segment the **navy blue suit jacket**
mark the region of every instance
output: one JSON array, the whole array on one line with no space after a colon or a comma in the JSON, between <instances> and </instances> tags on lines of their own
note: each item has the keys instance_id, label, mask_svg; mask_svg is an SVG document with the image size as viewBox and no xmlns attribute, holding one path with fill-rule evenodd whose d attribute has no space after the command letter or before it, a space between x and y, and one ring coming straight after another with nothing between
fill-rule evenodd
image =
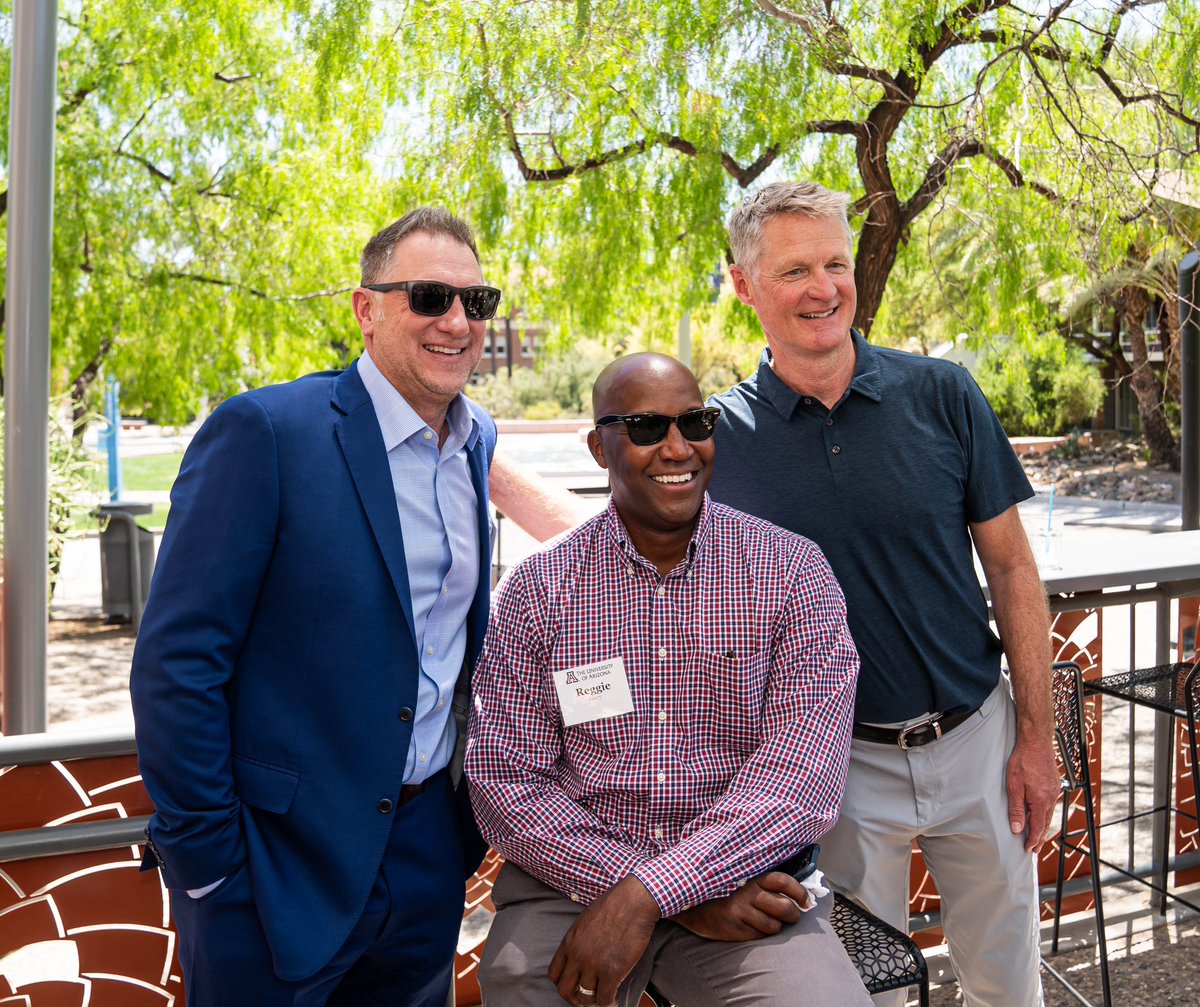
<instances>
[{"instance_id":1,"label":"navy blue suit jacket","mask_svg":"<svg viewBox=\"0 0 1200 1007\"><path fill-rule=\"evenodd\" d=\"M419 662L402 534L384 444L372 403L354 364L346 372L327 372L237 396L223 403L200 428L182 463L133 659L131 687L141 772L156 809L148 830L147 866L158 864L169 889L196 889L230 875L248 862L257 905L278 973L284 979L306 978L329 961L360 915L379 868L394 816L380 811L380 801L399 799L417 699ZM468 620L468 655L472 664L485 634L490 584L487 473L495 440L495 421L471 403L483 433L468 458L479 505L480 579ZM465 782L459 786L466 875L475 869L485 849L471 818Z\"/></svg>"}]
</instances>

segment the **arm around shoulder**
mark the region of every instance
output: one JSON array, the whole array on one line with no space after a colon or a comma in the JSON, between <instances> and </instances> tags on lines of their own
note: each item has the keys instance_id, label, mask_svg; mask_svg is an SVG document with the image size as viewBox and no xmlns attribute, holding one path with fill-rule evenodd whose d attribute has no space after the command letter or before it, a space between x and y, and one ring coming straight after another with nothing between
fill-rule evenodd
<instances>
[{"instance_id":1,"label":"arm around shoulder","mask_svg":"<svg viewBox=\"0 0 1200 1007\"><path fill-rule=\"evenodd\" d=\"M503 451L497 451L493 458L489 478L489 497L496 508L539 542L545 541L570 529L588 518L591 512L574 494L553 484Z\"/></svg>"}]
</instances>

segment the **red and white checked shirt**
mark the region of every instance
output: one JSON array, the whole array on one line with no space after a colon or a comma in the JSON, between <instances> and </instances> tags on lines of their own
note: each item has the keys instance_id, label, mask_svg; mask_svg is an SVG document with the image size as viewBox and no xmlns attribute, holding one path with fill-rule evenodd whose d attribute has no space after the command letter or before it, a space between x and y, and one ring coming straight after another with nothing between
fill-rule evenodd
<instances>
[{"instance_id":1,"label":"red and white checked shirt","mask_svg":"<svg viewBox=\"0 0 1200 1007\"><path fill-rule=\"evenodd\" d=\"M522 869L573 899L589 903L631 872L643 882L667 918L704 901L726 895L819 838L836 821L846 773L858 658L846 624L844 595L815 543L748 515L706 499L686 558L665 578L635 550L613 505L556 544L515 567L498 589L488 634L475 673L466 762L476 816L485 839ZM552 673L617 657L623 658L634 705L632 713L564 728Z\"/></svg>"}]
</instances>

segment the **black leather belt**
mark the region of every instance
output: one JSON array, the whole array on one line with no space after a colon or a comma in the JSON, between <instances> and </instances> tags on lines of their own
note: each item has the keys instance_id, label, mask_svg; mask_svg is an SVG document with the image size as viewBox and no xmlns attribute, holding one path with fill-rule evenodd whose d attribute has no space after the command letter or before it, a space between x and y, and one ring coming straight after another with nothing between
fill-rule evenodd
<instances>
[{"instance_id":1,"label":"black leather belt","mask_svg":"<svg viewBox=\"0 0 1200 1007\"><path fill-rule=\"evenodd\" d=\"M425 790L436 783L447 770L443 769L435 773L419 784L402 785L398 807L402 807L420 794Z\"/></svg>"},{"instance_id":2,"label":"black leather belt","mask_svg":"<svg viewBox=\"0 0 1200 1007\"><path fill-rule=\"evenodd\" d=\"M852 733L854 738L880 744L894 744L905 750L923 746L937 740L969 719L978 709L961 713L946 715L935 715L903 729L888 729L865 724L854 723Z\"/></svg>"}]
</instances>

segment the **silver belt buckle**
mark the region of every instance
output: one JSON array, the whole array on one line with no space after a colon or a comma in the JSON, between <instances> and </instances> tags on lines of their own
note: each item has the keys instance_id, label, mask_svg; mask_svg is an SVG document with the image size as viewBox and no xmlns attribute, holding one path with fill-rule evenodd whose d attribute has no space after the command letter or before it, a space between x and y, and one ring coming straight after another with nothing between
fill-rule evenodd
<instances>
[{"instance_id":1,"label":"silver belt buckle","mask_svg":"<svg viewBox=\"0 0 1200 1007\"><path fill-rule=\"evenodd\" d=\"M920 732L932 726L934 733L934 741L938 740L942 735L939 714L916 724L911 725L900 732L897 743L901 749L906 751L913 747L908 744L907 738L910 733Z\"/></svg>"}]
</instances>

